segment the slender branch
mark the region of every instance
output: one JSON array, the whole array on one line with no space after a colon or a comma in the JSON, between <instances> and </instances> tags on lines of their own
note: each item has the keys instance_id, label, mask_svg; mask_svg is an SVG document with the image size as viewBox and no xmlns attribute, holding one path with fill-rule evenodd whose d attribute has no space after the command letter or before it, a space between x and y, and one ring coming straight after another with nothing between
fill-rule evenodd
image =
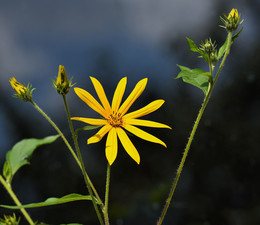
<instances>
[{"instance_id":1,"label":"slender branch","mask_svg":"<svg viewBox=\"0 0 260 225\"><path fill-rule=\"evenodd\" d=\"M105 225L109 225L108 209L108 205L109 193L110 177L110 166L108 163L107 168L106 184L105 200L104 216L105 218Z\"/></svg>"},{"instance_id":2,"label":"slender branch","mask_svg":"<svg viewBox=\"0 0 260 225\"><path fill-rule=\"evenodd\" d=\"M7 191L17 206L21 206L22 205L21 203L13 191L10 183L6 182L2 176L0 174L0 181ZM28 213L27 212L24 208L21 208L20 210L30 225L34 225L35 224Z\"/></svg>"},{"instance_id":3,"label":"slender branch","mask_svg":"<svg viewBox=\"0 0 260 225\"><path fill-rule=\"evenodd\" d=\"M93 204L97 214L100 224L103 224L103 221L99 210L97 206L96 200L94 199L93 192L94 192L96 197L101 204L102 206L103 204L99 196L90 179L86 171L82 157L79 147L77 139L77 134L76 136L75 132L71 119L71 117L69 109L65 95L62 95L67 115L70 128L74 142L74 143L77 153L79 160L80 160L81 168L87 188L91 196Z\"/></svg>"},{"instance_id":4,"label":"slender branch","mask_svg":"<svg viewBox=\"0 0 260 225\"><path fill-rule=\"evenodd\" d=\"M81 164L77 156L69 143L61 131L57 126L45 112L34 102L31 102L32 104L36 109L37 110L42 114L53 127L60 135L66 145L70 151L72 155L81 169Z\"/></svg>"},{"instance_id":5,"label":"slender branch","mask_svg":"<svg viewBox=\"0 0 260 225\"><path fill-rule=\"evenodd\" d=\"M178 182L181 173L190 148L192 142L201 118L207 105L213 89L226 60L227 57L230 51L231 44L232 38L232 32L228 32L228 42L226 51L218 70L216 75L213 81L212 86L210 83L209 90L204 99L202 106L196 119L189 138L185 149L179 166L173 183L171 188L167 200L166 198L166 203L164 207L161 215L157 223L157 225L161 225L167 212L169 206L171 201ZM213 72L212 67L210 64L210 72Z\"/></svg>"}]
</instances>

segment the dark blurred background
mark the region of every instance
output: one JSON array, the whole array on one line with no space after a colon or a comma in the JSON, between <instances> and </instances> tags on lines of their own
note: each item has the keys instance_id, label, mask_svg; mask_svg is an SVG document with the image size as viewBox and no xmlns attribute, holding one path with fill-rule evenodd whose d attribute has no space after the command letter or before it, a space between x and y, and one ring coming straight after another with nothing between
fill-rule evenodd
<instances>
[{"instance_id":1,"label":"dark blurred background","mask_svg":"<svg viewBox=\"0 0 260 225\"><path fill-rule=\"evenodd\" d=\"M160 138L168 145L167 149L159 145L147 142L135 137L130 137L141 155L141 162L139 166L131 159L120 144L118 156L111 169L111 186L109 211L112 225L155 224L160 214L195 119L200 108L203 98L203 91L173 78L180 72L176 63L193 68L207 68L205 62L189 51L185 37L191 38L198 44L210 36L220 47L226 39L226 31L219 27L222 13L228 14L232 8L237 8L242 15L244 29L241 35L234 44L198 129L171 205L164 221L164 225L260 225L260 184L259 180L260 160L259 128L260 124L260 43L259 20L260 0L254 0L170 0L137 0L35 1L0 1L0 142L0 166L4 164L6 152L18 141L25 138L40 138L55 134L54 130L30 104L12 97L14 92L9 85L9 80L13 75L23 84L31 83L36 90L32 93L34 100L58 125L69 139L70 135L61 96L52 88L52 80L57 76L59 64L65 66L68 76L72 77L77 86L85 89L97 96L88 76L94 76L102 83L110 100L118 81L125 76L129 77L125 97L130 93L136 83L144 77L148 77L148 84L146 89L130 110L137 109L156 99L166 99L165 103L159 110L144 118L170 125L174 130L144 129ZM61 139L49 146L42 146L33 155L30 166L23 167L14 177L13 188L20 200L25 203L37 202L53 196L59 197L71 193L87 194L81 173ZM78 222L84 224L98 224L91 202L75 202L64 205L28 210L34 220L55 224ZM104 146L106 140L87 146L86 141L95 131L80 132L79 139L87 170L100 195L104 196L106 165ZM96 113L88 107L71 90L67 97L72 116L97 117ZM0 198L1 204L14 204L1 185ZM13 211L0 209L0 217ZM74 122L75 127L83 127L84 123ZM21 224L27 224L23 218Z\"/></svg>"}]
</instances>

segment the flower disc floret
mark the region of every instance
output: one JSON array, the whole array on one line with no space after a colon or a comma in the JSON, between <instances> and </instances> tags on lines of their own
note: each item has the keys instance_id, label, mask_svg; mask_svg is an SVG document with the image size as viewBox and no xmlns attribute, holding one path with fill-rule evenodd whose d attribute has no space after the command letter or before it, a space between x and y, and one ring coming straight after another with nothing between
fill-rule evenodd
<instances>
[{"instance_id":1,"label":"flower disc floret","mask_svg":"<svg viewBox=\"0 0 260 225\"><path fill-rule=\"evenodd\" d=\"M112 104L109 103L103 88L99 81L95 77L90 77L99 98L101 104L89 93L83 89L79 88L74 88L75 92L81 100L83 100L87 105L100 114L104 118L100 119L77 117L73 117L70 119L80 121L89 124L102 126L102 128L94 135L88 139L87 143L89 144L98 142L107 134L105 153L109 164L112 165L117 156L118 146L118 138L131 158L139 164L140 162L140 157L138 152L126 133L125 130L147 141L148 141L160 144L166 147L165 143L156 137L140 129L135 126L142 126L158 128L167 128L171 129L170 127L164 124L148 120L136 119L146 115L160 108L164 102L164 100L156 100L142 108L127 114L129 109L132 105L145 89L148 79L146 78L139 81L133 90L121 106L122 99L125 91L127 81L126 77L122 78L118 84L113 97Z\"/></svg>"}]
</instances>

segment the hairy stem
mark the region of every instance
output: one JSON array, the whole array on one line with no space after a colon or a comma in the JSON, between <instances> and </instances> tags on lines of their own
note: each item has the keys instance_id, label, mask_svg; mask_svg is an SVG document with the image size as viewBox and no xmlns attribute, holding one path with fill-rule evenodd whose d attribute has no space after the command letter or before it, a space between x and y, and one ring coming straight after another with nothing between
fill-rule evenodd
<instances>
[{"instance_id":1,"label":"hairy stem","mask_svg":"<svg viewBox=\"0 0 260 225\"><path fill-rule=\"evenodd\" d=\"M210 82L209 89L209 90L206 95L203 102L202 106L196 119L189 138L180 163L179 167L178 167L176 175L170 190L169 194L162 212L160 217L157 223L157 225L161 225L167 212L169 206L171 201L178 182L180 176L190 148L192 142L201 118L207 105L213 89L226 60L227 57L230 51L230 49L232 42L232 32L228 32L228 42L227 46L226 51L223 58L216 75L212 83L212 86ZM212 67L210 64L210 70L211 74L213 72Z\"/></svg>"},{"instance_id":2,"label":"hairy stem","mask_svg":"<svg viewBox=\"0 0 260 225\"><path fill-rule=\"evenodd\" d=\"M107 171L106 184L105 201L104 213L105 221L105 225L109 225L108 209L108 205L109 193L110 177L110 166L108 163L107 167Z\"/></svg>"},{"instance_id":3,"label":"hairy stem","mask_svg":"<svg viewBox=\"0 0 260 225\"><path fill-rule=\"evenodd\" d=\"M67 140L64 135L58 127L44 111L34 102L31 102L32 104L36 109L37 110L42 114L53 127L61 137L71 153L73 157L76 161L80 168L82 169L81 166L81 164L77 156L71 146Z\"/></svg>"},{"instance_id":4,"label":"hairy stem","mask_svg":"<svg viewBox=\"0 0 260 225\"><path fill-rule=\"evenodd\" d=\"M69 124L73 139L76 150L81 166L81 168L84 178L87 188L91 196L93 204L99 220L101 225L103 225L103 221L99 210L97 206L96 200L94 198L93 191L95 195L95 196L101 204L102 206L103 204L99 196L86 171L82 157L78 143L77 138L77 134L76 136L75 132L71 119L71 117L67 102L66 97L65 95L62 95L68 119Z\"/></svg>"}]
</instances>

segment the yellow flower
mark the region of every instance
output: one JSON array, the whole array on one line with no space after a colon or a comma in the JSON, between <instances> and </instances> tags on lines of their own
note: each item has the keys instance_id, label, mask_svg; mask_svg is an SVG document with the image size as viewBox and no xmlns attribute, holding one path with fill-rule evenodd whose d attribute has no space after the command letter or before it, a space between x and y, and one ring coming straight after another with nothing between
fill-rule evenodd
<instances>
[{"instance_id":1,"label":"yellow flower","mask_svg":"<svg viewBox=\"0 0 260 225\"><path fill-rule=\"evenodd\" d=\"M26 102L30 101L31 103L32 99L32 91L35 89L31 89L31 87L28 83L27 87L18 82L13 76L9 81L13 89L16 91L16 95L15 96L21 99Z\"/></svg>"},{"instance_id":2,"label":"yellow flower","mask_svg":"<svg viewBox=\"0 0 260 225\"><path fill-rule=\"evenodd\" d=\"M171 129L170 127L164 124L146 120L136 119L146 115L160 108L164 101L165 100L157 100L152 102L141 109L128 113L129 108L142 93L146 86L148 79L146 78L139 81L131 93L121 106L120 106L126 86L127 81L126 77L122 78L118 84L113 96L112 105L110 106L103 88L99 81L93 77L90 77L102 105L97 102L93 96L86 91L80 88L74 88L75 92L81 100L83 100L87 105L100 114L103 118L101 119L74 117L70 119L81 121L93 125L103 125L103 127L93 136L88 139L87 143L89 144L99 142L108 132L106 143L105 153L110 166L113 163L117 156L118 146L118 137L126 151L139 165L140 161L140 157L138 152L126 133L125 130L147 141L148 141L160 144L166 147L165 143L156 137L136 127L137 126L142 126L160 128L167 128Z\"/></svg>"}]
</instances>

